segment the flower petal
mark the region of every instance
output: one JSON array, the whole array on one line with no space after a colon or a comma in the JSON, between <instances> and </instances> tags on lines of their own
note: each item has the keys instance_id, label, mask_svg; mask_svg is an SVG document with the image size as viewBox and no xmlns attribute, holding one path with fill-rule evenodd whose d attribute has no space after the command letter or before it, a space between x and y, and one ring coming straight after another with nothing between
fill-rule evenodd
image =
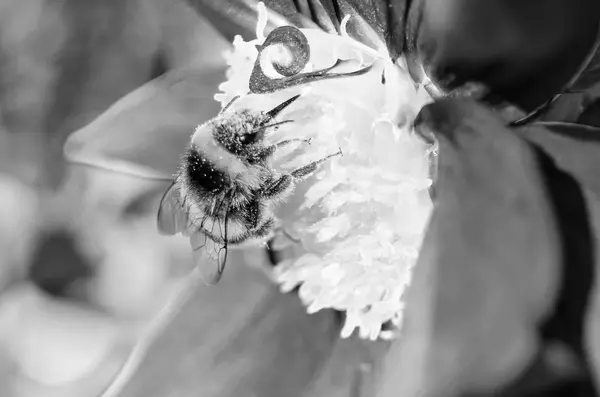
<instances>
[{"instance_id":1,"label":"flower petal","mask_svg":"<svg viewBox=\"0 0 600 397\"><path fill-rule=\"evenodd\" d=\"M557 222L543 177L537 153L528 143L515 136L493 112L471 101L456 99L440 101L425 107L420 114L420 128L429 128L435 133L440 145L439 172L436 187L437 201L406 299L406 320L402 338L392 346L381 397L394 395L455 396L476 391L482 392L505 384L524 369L535 354L538 346L536 326L553 307L557 292L561 249Z\"/></svg>"},{"instance_id":2,"label":"flower petal","mask_svg":"<svg viewBox=\"0 0 600 397\"><path fill-rule=\"evenodd\" d=\"M196 127L216 115L220 109L219 103L212 98L225 77L225 53L231 46L207 21L196 15L178 1L169 8L169 12L165 17L164 48L171 70L164 75L147 83L123 97L92 122L71 135L65 144L64 152L68 160L79 163L154 179L171 179L191 135Z\"/></svg>"},{"instance_id":3,"label":"flower petal","mask_svg":"<svg viewBox=\"0 0 600 397\"><path fill-rule=\"evenodd\" d=\"M600 128L581 125L581 124L557 122L542 122L534 124L533 128L525 128L518 131L522 137L538 145L550 154L559 166L569 171L585 186L600 195L600 181L598 174L600 167Z\"/></svg>"},{"instance_id":4,"label":"flower petal","mask_svg":"<svg viewBox=\"0 0 600 397\"><path fill-rule=\"evenodd\" d=\"M217 289L199 285L193 295L150 349L148 356L122 393L123 397L145 395L168 395L175 390L182 396L257 396L266 397L299 396L329 357L334 347L340 328L334 313L330 311L311 315L307 314L295 294L283 295L259 273L245 265L240 252L232 252L230 268Z\"/></svg>"},{"instance_id":5,"label":"flower petal","mask_svg":"<svg viewBox=\"0 0 600 397\"><path fill-rule=\"evenodd\" d=\"M211 97L224 77L224 69L200 71L175 71L148 83L124 97L93 122L71 135L65 145L65 155L70 161L148 178L163 179L170 179L177 168L181 155L184 151L195 128L200 124L217 115L221 106Z\"/></svg>"},{"instance_id":6,"label":"flower petal","mask_svg":"<svg viewBox=\"0 0 600 397\"><path fill-rule=\"evenodd\" d=\"M600 169L600 129L571 123L536 123L535 127L523 129L520 133L523 137L539 146L551 156L556 162L557 166L568 172L582 185L586 200L586 204L589 215L589 222L592 226L594 251L595 261L593 269L587 269L579 263L569 263L571 279L585 278L590 283L597 283L600 272L600 245L600 182L598 176ZM585 347L596 383L600 382L600 289L596 287L593 291L586 290L585 285L577 285L577 297L574 292L566 297L572 307L569 311L576 314L583 310L584 319L578 318L572 319L568 322L584 327L582 338L584 339L581 348ZM578 297L582 291L584 300ZM585 305L581 309L578 305ZM582 239L577 236L578 241Z\"/></svg>"}]
</instances>

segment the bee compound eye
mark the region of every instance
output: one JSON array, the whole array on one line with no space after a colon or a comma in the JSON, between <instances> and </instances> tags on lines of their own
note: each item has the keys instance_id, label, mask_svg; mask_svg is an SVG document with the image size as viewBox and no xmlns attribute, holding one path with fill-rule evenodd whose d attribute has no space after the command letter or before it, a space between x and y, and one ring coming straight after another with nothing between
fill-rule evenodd
<instances>
[{"instance_id":1,"label":"bee compound eye","mask_svg":"<svg viewBox=\"0 0 600 397\"><path fill-rule=\"evenodd\" d=\"M248 133L241 135L239 138L239 142L244 145L252 144L252 143L256 142L258 135L257 133Z\"/></svg>"}]
</instances>

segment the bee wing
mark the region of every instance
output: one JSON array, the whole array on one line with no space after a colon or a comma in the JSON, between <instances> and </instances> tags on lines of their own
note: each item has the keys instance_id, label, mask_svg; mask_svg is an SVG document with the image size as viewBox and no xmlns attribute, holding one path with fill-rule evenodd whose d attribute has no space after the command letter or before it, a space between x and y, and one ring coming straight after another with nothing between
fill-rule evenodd
<instances>
[{"instance_id":1,"label":"bee wing","mask_svg":"<svg viewBox=\"0 0 600 397\"><path fill-rule=\"evenodd\" d=\"M219 237L219 241L215 241L202 232L202 228L193 233L190 239L193 252L194 263L199 268L202 279L208 285L212 286L219 282L223 273L226 264L228 251L228 232L230 200L224 199L218 203L219 208L224 205L226 206L224 214L223 222L217 221L213 223L211 234ZM220 235L215 232L218 227Z\"/></svg>"},{"instance_id":2,"label":"bee wing","mask_svg":"<svg viewBox=\"0 0 600 397\"><path fill-rule=\"evenodd\" d=\"M186 208L181 201L180 191L175 181L173 182L164 194L160 203L157 218L157 222L159 233L165 235L174 235L180 233L185 234L189 228L190 222L189 215Z\"/></svg>"},{"instance_id":3,"label":"bee wing","mask_svg":"<svg viewBox=\"0 0 600 397\"><path fill-rule=\"evenodd\" d=\"M192 248L194 264L199 268L202 280L211 287L219 282L223 273L227 258L227 244L216 242L200 231L196 231L190 238L190 243Z\"/></svg>"}]
</instances>

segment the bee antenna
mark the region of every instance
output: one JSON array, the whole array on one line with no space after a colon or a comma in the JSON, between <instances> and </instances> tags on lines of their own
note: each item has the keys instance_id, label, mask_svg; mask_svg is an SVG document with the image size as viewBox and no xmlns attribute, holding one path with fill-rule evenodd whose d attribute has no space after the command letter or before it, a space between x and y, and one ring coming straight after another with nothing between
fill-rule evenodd
<instances>
[{"instance_id":1,"label":"bee antenna","mask_svg":"<svg viewBox=\"0 0 600 397\"><path fill-rule=\"evenodd\" d=\"M233 97L226 105L221 111L220 114L224 113L236 100L240 98L240 95L236 95L238 96Z\"/></svg>"},{"instance_id":2,"label":"bee antenna","mask_svg":"<svg viewBox=\"0 0 600 397\"><path fill-rule=\"evenodd\" d=\"M300 95L298 94L285 101L271 110L266 113L268 117L267 121L275 117L283 110L300 97Z\"/></svg>"},{"instance_id":3,"label":"bee antenna","mask_svg":"<svg viewBox=\"0 0 600 397\"><path fill-rule=\"evenodd\" d=\"M262 129L266 129L268 128L280 126L280 125L290 123L294 121L292 120L285 120L283 121L277 122L270 124L263 125L259 128Z\"/></svg>"}]
</instances>

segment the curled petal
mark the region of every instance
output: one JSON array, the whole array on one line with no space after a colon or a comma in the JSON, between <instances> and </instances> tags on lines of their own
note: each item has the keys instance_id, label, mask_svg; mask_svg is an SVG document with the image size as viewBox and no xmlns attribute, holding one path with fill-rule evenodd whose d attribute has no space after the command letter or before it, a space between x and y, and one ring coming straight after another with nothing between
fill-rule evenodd
<instances>
[{"instance_id":1,"label":"curled petal","mask_svg":"<svg viewBox=\"0 0 600 397\"><path fill-rule=\"evenodd\" d=\"M251 93L269 93L296 86L334 78L356 76L367 73L372 67L368 66L351 72L337 73L330 71L341 65L345 62L338 59L332 66L316 71L300 73L308 63L310 56L310 45L305 35L300 29L290 26L282 26L272 31L267 37L264 43L259 47L259 51L250 79L249 85ZM264 56L270 53L275 54L271 50L276 47L286 52L284 54L285 62ZM279 76L270 77L265 73L271 66Z\"/></svg>"}]
</instances>

